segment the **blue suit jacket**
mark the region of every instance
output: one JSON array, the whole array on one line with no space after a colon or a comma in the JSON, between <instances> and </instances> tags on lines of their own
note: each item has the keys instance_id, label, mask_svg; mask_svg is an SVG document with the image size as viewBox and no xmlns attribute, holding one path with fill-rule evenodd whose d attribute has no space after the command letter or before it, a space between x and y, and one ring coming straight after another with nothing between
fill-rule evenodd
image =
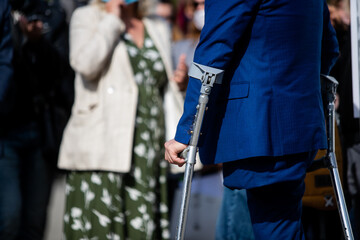
<instances>
[{"instance_id":1,"label":"blue suit jacket","mask_svg":"<svg viewBox=\"0 0 360 240\"><path fill-rule=\"evenodd\" d=\"M214 87L210 96L209 109L206 114L202 128L202 135L199 143L201 160L205 163L220 163L258 156L278 156L310 151L327 147L324 119L320 88L320 73L328 74L338 55L338 47L335 32L329 21L329 12L325 0L205 0L205 24L194 57L194 62L204 65L225 70L223 84ZM184 113L179 123L175 139L185 144L189 143L191 126L193 122L200 91L201 81L190 78L185 101Z\"/></svg>"}]
</instances>

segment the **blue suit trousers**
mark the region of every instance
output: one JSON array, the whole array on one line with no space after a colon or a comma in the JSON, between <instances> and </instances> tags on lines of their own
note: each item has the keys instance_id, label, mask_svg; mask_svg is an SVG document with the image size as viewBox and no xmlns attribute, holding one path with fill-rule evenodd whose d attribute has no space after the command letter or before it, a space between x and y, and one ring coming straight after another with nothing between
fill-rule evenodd
<instances>
[{"instance_id":1,"label":"blue suit trousers","mask_svg":"<svg viewBox=\"0 0 360 240\"><path fill-rule=\"evenodd\" d=\"M246 188L247 200L250 216L254 234L256 240L261 240L265 239L270 240L304 240L305 238L301 222L302 208L302 199L305 189L304 179L306 175L306 170L313 160L317 151L313 151L302 153L282 156L280 157L260 157L249 159L244 159L229 163L224 163L224 184L234 189Z\"/></svg>"},{"instance_id":2,"label":"blue suit trousers","mask_svg":"<svg viewBox=\"0 0 360 240\"><path fill-rule=\"evenodd\" d=\"M248 205L255 238L260 240L264 239L271 240L305 240L305 236L303 230L301 222L302 204L301 200L304 193L305 185L303 180L297 180L299 181L284 182L252 189L247 189Z\"/></svg>"}]
</instances>

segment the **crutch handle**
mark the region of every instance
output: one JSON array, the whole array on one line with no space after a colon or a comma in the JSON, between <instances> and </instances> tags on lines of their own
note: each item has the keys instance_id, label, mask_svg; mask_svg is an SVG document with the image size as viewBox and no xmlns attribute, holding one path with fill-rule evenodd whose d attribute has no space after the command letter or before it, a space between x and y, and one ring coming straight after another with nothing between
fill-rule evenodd
<instances>
[{"instance_id":1,"label":"crutch handle","mask_svg":"<svg viewBox=\"0 0 360 240\"><path fill-rule=\"evenodd\" d=\"M188 153L190 150L189 146L183 150L179 155L179 157L184 159L186 163L187 160L188 154Z\"/></svg>"}]
</instances>

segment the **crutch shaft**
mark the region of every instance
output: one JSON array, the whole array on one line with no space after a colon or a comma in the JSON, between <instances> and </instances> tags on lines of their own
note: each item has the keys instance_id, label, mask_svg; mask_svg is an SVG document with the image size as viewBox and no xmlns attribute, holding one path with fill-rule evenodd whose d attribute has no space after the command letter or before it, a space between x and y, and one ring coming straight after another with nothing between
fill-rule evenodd
<instances>
[{"instance_id":1,"label":"crutch shaft","mask_svg":"<svg viewBox=\"0 0 360 240\"><path fill-rule=\"evenodd\" d=\"M187 219L188 210L191 191L191 183L193 174L194 166L196 159L197 146L204 114L208 100L208 96L202 93L199 98L199 103L197 107L197 112L195 116L195 122L194 122L192 135L190 140L190 144L187 150L186 163L184 177L183 193L182 196L178 227L177 230L177 235L176 240L183 240L185 234L185 230Z\"/></svg>"},{"instance_id":2,"label":"crutch shaft","mask_svg":"<svg viewBox=\"0 0 360 240\"><path fill-rule=\"evenodd\" d=\"M191 192L191 184L193 173L194 164L190 163L187 163L185 169L184 179L183 194L181 200L181 205L179 218L179 222L177 230L177 235L176 239L178 240L182 240L184 239L187 216L187 215L189 204L189 199L190 201L189 195Z\"/></svg>"},{"instance_id":3,"label":"crutch shaft","mask_svg":"<svg viewBox=\"0 0 360 240\"><path fill-rule=\"evenodd\" d=\"M335 106L334 102L330 102L328 105L328 144L328 152L330 153L334 153L335 151ZM336 164L336 163L337 162L333 163Z\"/></svg>"},{"instance_id":4,"label":"crutch shaft","mask_svg":"<svg viewBox=\"0 0 360 240\"><path fill-rule=\"evenodd\" d=\"M354 240L353 234L352 232L351 225L346 205L345 200L345 199L341 185L341 181L339 175L338 169L336 168L330 168L330 174L332 182L335 187L334 191L339 211L341 221L344 234L344 238L347 240Z\"/></svg>"},{"instance_id":5,"label":"crutch shaft","mask_svg":"<svg viewBox=\"0 0 360 240\"><path fill-rule=\"evenodd\" d=\"M332 181L332 185L334 186L334 191L340 216L342 226L344 234L344 238L347 240L352 240L354 239L351 227L351 225L347 209L344 195L341 183L341 181L337 165L336 157L335 152L335 106L333 101L328 103L328 109L328 148L327 159L328 157L329 164L328 168L330 172L330 176Z\"/></svg>"}]
</instances>

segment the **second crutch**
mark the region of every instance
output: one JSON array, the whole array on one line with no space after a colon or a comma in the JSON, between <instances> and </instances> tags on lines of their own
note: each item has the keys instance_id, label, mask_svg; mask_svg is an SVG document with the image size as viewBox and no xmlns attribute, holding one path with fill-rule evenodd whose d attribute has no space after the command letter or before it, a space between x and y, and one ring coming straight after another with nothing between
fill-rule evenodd
<instances>
[{"instance_id":1,"label":"second crutch","mask_svg":"<svg viewBox=\"0 0 360 240\"><path fill-rule=\"evenodd\" d=\"M339 83L333 77L325 75L321 75L322 81L322 87L324 102L327 103L327 112L326 110L328 120L327 123L328 147L326 155L322 160L326 167L329 169L332 182L340 216L345 239L348 240L354 240L354 239L347 209L344 195L342 187L335 154L335 104L336 90Z\"/></svg>"},{"instance_id":2,"label":"second crutch","mask_svg":"<svg viewBox=\"0 0 360 240\"><path fill-rule=\"evenodd\" d=\"M184 239L186 223L188 211L191 189L191 184L194 168L196 162L196 158L197 148L201 127L203 120L207 104L209 100L209 96L212 88L214 84L221 84L223 75L223 70L218 69L202 65L196 63L192 63L189 72L189 76L200 80L202 84L199 98L194 122L192 128L190 141L188 146L181 155L185 158L186 163L184 177L184 181L180 212L176 238L178 240L182 240Z\"/></svg>"}]
</instances>

